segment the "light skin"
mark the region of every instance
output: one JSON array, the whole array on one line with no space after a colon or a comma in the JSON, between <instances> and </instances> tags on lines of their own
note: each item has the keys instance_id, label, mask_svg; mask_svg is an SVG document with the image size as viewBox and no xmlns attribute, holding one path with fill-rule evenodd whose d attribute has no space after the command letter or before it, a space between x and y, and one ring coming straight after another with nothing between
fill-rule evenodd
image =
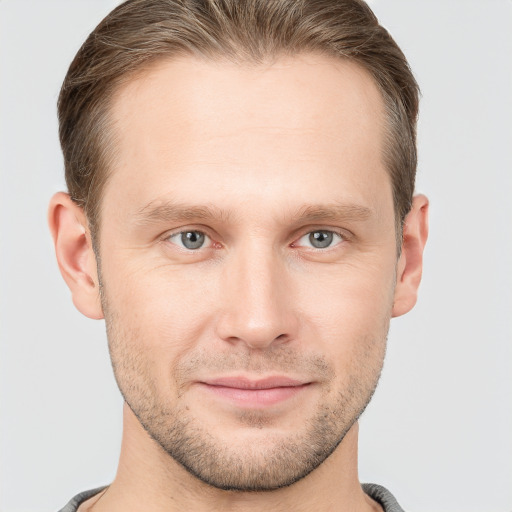
<instances>
[{"instance_id":1,"label":"light skin","mask_svg":"<svg viewBox=\"0 0 512 512\"><path fill-rule=\"evenodd\" d=\"M427 233L427 199L417 195L405 223L401 254L397 254L391 182L383 163L382 145L385 122L383 100L371 77L355 64L321 55L283 57L266 65L237 65L225 62L206 62L190 57L162 61L121 87L112 108L117 142L115 163L103 195L97 253L93 251L90 232L83 211L62 192L51 201L49 217L59 265L79 311L92 318L105 318L116 379L125 399L123 441L117 476L106 492L85 504L80 510L213 511L219 510L369 511L381 508L363 493L357 476L357 419L373 393L382 367L390 318L408 312L415 303Z\"/></svg>"}]
</instances>

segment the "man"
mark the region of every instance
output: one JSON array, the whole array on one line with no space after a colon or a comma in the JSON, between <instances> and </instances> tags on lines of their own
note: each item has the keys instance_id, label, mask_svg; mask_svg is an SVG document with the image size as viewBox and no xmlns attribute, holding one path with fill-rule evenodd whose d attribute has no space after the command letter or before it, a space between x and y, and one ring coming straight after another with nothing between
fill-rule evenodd
<instances>
[{"instance_id":1,"label":"man","mask_svg":"<svg viewBox=\"0 0 512 512\"><path fill-rule=\"evenodd\" d=\"M427 234L427 199L413 194L416 164L415 131L418 102L417 86L402 53L365 4L358 0L299 1L295 0L129 0L114 10L91 34L71 64L59 97L59 121L69 194L57 193L50 202L49 219L59 265L78 309L89 318L105 318L114 373L125 402L123 440L117 476L110 486L79 494L63 511L194 510L401 511L390 492L376 484L359 485L357 473L357 421L373 394L382 368L390 318L408 312L415 304Z\"/></svg>"}]
</instances>

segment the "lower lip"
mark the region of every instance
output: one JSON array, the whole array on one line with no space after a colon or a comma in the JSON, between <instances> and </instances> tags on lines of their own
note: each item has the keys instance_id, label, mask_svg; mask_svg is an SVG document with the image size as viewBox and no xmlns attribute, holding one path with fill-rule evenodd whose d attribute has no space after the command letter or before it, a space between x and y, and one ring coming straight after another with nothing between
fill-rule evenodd
<instances>
[{"instance_id":1,"label":"lower lip","mask_svg":"<svg viewBox=\"0 0 512 512\"><path fill-rule=\"evenodd\" d=\"M261 408L277 404L285 401L295 396L307 388L308 384L297 386L283 387L279 387L264 389L245 389L210 385L202 383L202 386L208 391L219 397L233 402L239 406L254 408Z\"/></svg>"}]
</instances>

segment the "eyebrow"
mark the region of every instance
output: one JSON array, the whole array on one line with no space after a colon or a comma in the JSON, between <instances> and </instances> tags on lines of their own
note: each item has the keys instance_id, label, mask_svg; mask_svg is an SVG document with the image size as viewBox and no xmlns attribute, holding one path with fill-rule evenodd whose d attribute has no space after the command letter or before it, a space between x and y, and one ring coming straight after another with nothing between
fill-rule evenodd
<instances>
[{"instance_id":1,"label":"eyebrow","mask_svg":"<svg viewBox=\"0 0 512 512\"><path fill-rule=\"evenodd\" d=\"M150 202L135 213L135 220L136 224L145 226L150 224L162 222L201 221L210 221L214 220L224 222L232 221L235 216L232 211L222 209L214 205L191 205L159 200ZM294 223L329 221L343 220L348 221L364 221L372 217L373 211L370 207L357 204L349 204L337 202L322 205L310 204L303 205L290 215L286 214L282 220Z\"/></svg>"},{"instance_id":2,"label":"eyebrow","mask_svg":"<svg viewBox=\"0 0 512 512\"><path fill-rule=\"evenodd\" d=\"M171 201L152 201L137 211L135 215L135 223L144 225L161 222L192 221L193 220L211 220L215 219L224 221L228 221L232 217L231 213L212 205L203 205L197 206L181 204Z\"/></svg>"},{"instance_id":3,"label":"eyebrow","mask_svg":"<svg viewBox=\"0 0 512 512\"><path fill-rule=\"evenodd\" d=\"M298 209L292 218L302 222L329 221L333 221L342 219L352 221L363 221L367 220L372 216L373 210L365 206L356 204L334 203L324 205L306 205Z\"/></svg>"}]
</instances>

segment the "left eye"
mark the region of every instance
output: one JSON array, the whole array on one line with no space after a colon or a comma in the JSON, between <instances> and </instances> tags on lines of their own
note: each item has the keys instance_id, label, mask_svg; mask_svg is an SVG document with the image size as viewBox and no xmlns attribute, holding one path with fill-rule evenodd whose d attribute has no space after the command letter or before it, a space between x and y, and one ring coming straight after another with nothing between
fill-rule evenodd
<instances>
[{"instance_id":1,"label":"left eye","mask_svg":"<svg viewBox=\"0 0 512 512\"><path fill-rule=\"evenodd\" d=\"M299 239L297 245L315 248L316 249L321 249L328 248L339 243L343 241L343 237L339 234L335 232L327 230L317 230L306 234Z\"/></svg>"},{"instance_id":2,"label":"left eye","mask_svg":"<svg viewBox=\"0 0 512 512\"><path fill-rule=\"evenodd\" d=\"M205 244L209 243L210 239L206 234L200 231L192 230L188 231L184 231L171 235L168 239L170 242L182 248L189 250L196 250L202 248Z\"/></svg>"}]
</instances>

